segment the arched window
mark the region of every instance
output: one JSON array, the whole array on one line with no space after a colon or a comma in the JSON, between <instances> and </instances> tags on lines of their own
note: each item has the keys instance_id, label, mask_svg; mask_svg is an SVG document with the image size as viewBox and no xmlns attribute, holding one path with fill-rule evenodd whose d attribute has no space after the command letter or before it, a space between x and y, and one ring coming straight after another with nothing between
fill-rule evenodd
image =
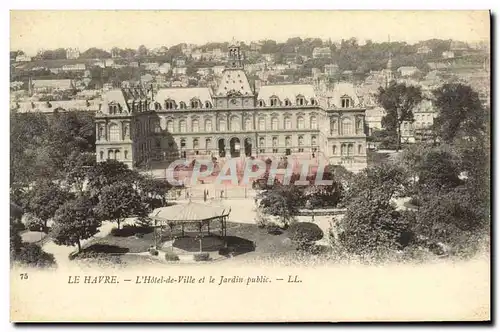
<instances>
[{"instance_id":1,"label":"arched window","mask_svg":"<svg viewBox=\"0 0 500 332\"><path fill-rule=\"evenodd\" d=\"M317 119L314 115L310 117L310 128L313 129L318 129L317 123Z\"/></svg>"},{"instance_id":2,"label":"arched window","mask_svg":"<svg viewBox=\"0 0 500 332\"><path fill-rule=\"evenodd\" d=\"M108 159L113 159L114 154L113 150L108 150Z\"/></svg>"},{"instance_id":3,"label":"arched window","mask_svg":"<svg viewBox=\"0 0 500 332\"><path fill-rule=\"evenodd\" d=\"M259 145L260 147L264 147L265 145L265 139L264 137L260 137L259 140Z\"/></svg>"},{"instance_id":4,"label":"arched window","mask_svg":"<svg viewBox=\"0 0 500 332\"><path fill-rule=\"evenodd\" d=\"M207 150L211 148L211 138L206 138L205 143L206 143L205 145Z\"/></svg>"},{"instance_id":5,"label":"arched window","mask_svg":"<svg viewBox=\"0 0 500 332\"><path fill-rule=\"evenodd\" d=\"M206 101L205 104L205 108L212 108L212 103L210 101Z\"/></svg>"},{"instance_id":6,"label":"arched window","mask_svg":"<svg viewBox=\"0 0 500 332\"><path fill-rule=\"evenodd\" d=\"M304 138L301 134L298 138L298 144L299 146L303 146L304 144Z\"/></svg>"},{"instance_id":7,"label":"arched window","mask_svg":"<svg viewBox=\"0 0 500 332\"><path fill-rule=\"evenodd\" d=\"M331 129L331 133L335 135L338 134L338 123L337 119L333 118L332 120L331 118L330 125Z\"/></svg>"},{"instance_id":8,"label":"arched window","mask_svg":"<svg viewBox=\"0 0 500 332\"><path fill-rule=\"evenodd\" d=\"M278 122L278 118L276 117L272 117L271 123L272 125L272 130L278 130L279 128Z\"/></svg>"},{"instance_id":9,"label":"arched window","mask_svg":"<svg viewBox=\"0 0 500 332\"><path fill-rule=\"evenodd\" d=\"M241 129L241 124L240 120L237 116L233 116L232 118L231 116L231 131L240 131Z\"/></svg>"},{"instance_id":10,"label":"arched window","mask_svg":"<svg viewBox=\"0 0 500 332\"><path fill-rule=\"evenodd\" d=\"M291 100L285 99L285 103L284 101L286 107L287 106L291 106L292 105L290 101Z\"/></svg>"},{"instance_id":11,"label":"arched window","mask_svg":"<svg viewBox=\"0 0 500 332\"><path fill-rule=\"evenodd\" d=\"M261 107L265 107L265 102L263 100L259 100L258 104L260 108Z\"/></svg>"},{"instance_id":12,"label":"arched window","mask_svg":"<svg viewBox=\"0 0 500 332\"><path fill-rule=\"evenodd\" d=\"M292 129L291 118L287 116L286 118L285 116L284 123L284 128L288 130Z\"/></svg>"},{"instance_id":13,"label":"arched window","mask_svg":"<svg viewBox=\"0 0 500 332\"><path fill-rule=\"evenodd\" d=\"M124 159L127 160L128 160L128 151L126 150L124 150Z\"/></svg>"},{"instance_id":14,"label":"arched window","mask_svg":"<svg viewBox=\"0 0 500 332\"><path fill-rule=\"evenodd\" d=\"M273 137L272 140L272 146L274 147L278 146L278 137Z\"/></svg>"},{"instance_id":15,"label":"arched window","mask_svg":"<svg viewBox=\"0 0 500 332\"><path fill-rule=\"evenodd\" d=\"M270 106L275 107L275 106L279 106L280 103L278 98L276 97L271 97L270 100Z\"/></svg>"},{"instance_id":16,"label":"arched window","mask_svg":"<svg viewBox=\"0 0 500 332\"><path fill-rule=\"evenodd\" d=\"M181 133L183 133L187 131L186 122L185 120L180 120L179 123L179 129Z\"/></svg>"},{"instance_id":17,"label":"arched window","mask_svg":"<svg viewBox=\"0 0 500 332\"><path fill-rule=\"evenodd\" d=\"M337 154L337 147L338 146L334 145L332 147L332 154L335 155Z\"/></svg>"},{"instance_id":18,"label":"arched window","mask_svg":"<svg viewBox=\"0 0 500 332\"><path fill-rule=\"evenodd\" d=\"M353 150L353 144L348 144L347 154L350 156L353 155L354 151L353 152L354 148Z\"/></svg>"},{"instance_id":19,"label":"arched window","mask_svg":"<svg viewBox=\"0 0 500 332\"><path fill-rule=\"evenodd\" d=\"M251 118L246 118L245 121L245 130L250 131L248 130L252 130L252 122Z\"/></svg>"},{"instance_id":20,"label":"arched window","mask_svg":"<svg viewBox=\"0 0 500 332\"><path fill-rule=\"evenodd\" d=\"M358 145L358 153L359 155L363 154L363 147L360 143L360 145Z\"/></svg>"},{"instance_id":21,"label":"arched window","mask_svg":"<svg viewBox=\"0 0 500 332\"><path fill-rule=\"evenodd\" d=\"M180 140L180 146L183 150L186 146L186 141L184 138Z\"/></svg>"},{"instance_id":22,"label":"arched window","mask_svg":"<svg viewBox=\"0 0 500 332\"><path fill-rule=\"evenodd\" d=\"M116 114L118 110L118 105L112 104L110 105L109 106L109 113L112 114Z\"/></svg>"},{"instance_id":23,"label":"arched window","mask_svg":"<svg viewBox=\"0 0 500 332\"><path fill-rule=\"evenodd\" d=\"M344 118L342 121L342 134L345 135L350 135L353 133L352 122L349 118Z\"/></svg>"},{"instance_id":24,"label":"arched window","mask_svg":"<svg viewBox=\"0 0 500 332\"><path fill-rule=\"evenodd\" d=\"M168 100L166 101L165 102L165 108L168 109L175 109L175 105L174 101Z\"/></svg>"},{"instance_id":25,"label":"arched window","mask_svg":"<svg viewBox=\"0 0 500 332\"><path fill-rule=\"evenodd\" d=\"M300 115L297 119L297 128L300 129L304 129L304 118L301 116Z\"/></svg>"},{"instance_id":26,"label":"arched window","mask_svg":"<svg viewBox=\"0 0 500 332\"><path fill-rule=\"evenodd\" d=\"M160 121L157 119L152 119L152 126L155 133L161 133Z\"/></svg>"},{"instance_id":27,"label":"arched window","mask_svg":"<svg viewBox=\"0 0 500 332\"><path fill-rule=\"evenodd\" d=\"M199 123L198 119L193 119L192 122L192 131L194 132L198 132L199 130Z\"/></svg>"},{"instance_id":28,"label":"arched window","mask_svg":"<svg viewBox=\"0 0 500 332\"><path fill-rule=\"evenodd\" d=\"M289 147L291 144L291 138L290 136L286 136L285 139L285 146Z\"/></svg>"},{"instance_id":29,"label":"arched window","mask_svg":"<svg viewBox=\"0 0 500 332\"><path fill-rule=\"evenodd\" d=\"M260 119L259 117L259 129L260 131L264 131L266 130L265 126L266 128L265 124L265 120L262 116Z\"/></svg>"},{"instance_id":30,"label":"arched window","mask_svg":"<svg viewBox=\"0 0 500 332\"><path fill-rule=\"evenodd\" d=\"M226 119L222 118L220 118L219 121L219 131L226 131L226 127L227 123Z\"/></svg>"},{"instance_id":31,"label":"arched window","mask_svg":"<svg viewBox=\"0 0 500 332\"><path fill-rule=\"evenodd\" d=\"M310 103L311 101L311 105L316 106L317 105L317 101L313 98L311 98Z\"/></svg>"},{"instance_id":32,"label":"arched window","mask_svg":"<svg viewBox=\"0 0 500 332\"><path fill-rule=\"evenodd\" d=\"M198 100L192 100L191 103L191 108L199 108L200 106L200 104Z\"/></svg>"},{"instance_id":33,"label":"arched window","mask_svg":"<svg viewBox=\"0 0 500 332\"><path fill-rule=\"evenodd\" d=\"M180 102L179 107L181 109L186 109L186 105L185 102Z\"/></svg>"},{"instance_id":34,"label":"arched window","mask_svg":"<svg viewBox=\"0 0 500 332\"><path fill-rule=\"evenodd\" d=\"M157 111L161 110L161 104L157 102L155 104L155 110Z\"/></svg>"},{"instance_id":35,"label":"arched window","mask_svg":"<svg viewBox=\"0 0 500 332\"><path fill-rule=\"evenodd\" d=\"M173 120L168 120L167 123L167 131L171 133L174 132L174 124Z\"/></svg>"},{"instance_id":36,"label":"arched window","mask_svg":"<svg viewBox=\"0 0 500 332\"><path fill-rule=\"evenodd\" d=\"M115 150L115 160L120 160L121 158L120 152L119 150Z\"/></svg>"},{"instance_id":37,"label":"arched window","mask_svg":"<svg viewBox=\"0 0 500 332\"><path fill-rule=\"evenodd\" d=\"M343 156L347 154L347 146L344 144L342 144L341 147L341 155Z\"/></svg>"},{"instance_id":38,"label":"arched window","mask_svg":"<svg viewBox=\"0 0 500 332\"><path fill-rule=\"evenodd\" d=\"M316 146L317 144L317 138L314 134L312 137L311 135L311 144L312 146Z\"/></svg>"},{"instance_id":39,"label":"arched window","mask_svg":"<svg viewBox=\"0 0 500 332\"><path fill-rule=\"evenodd\" d=\"M305 101L304 97L300 96L299 95L296 99L296 103L298 106L302 106L305 105Z\"/></svg>"},{"instance_id":40,"label":"arched window","mask_svg":"<svg viewBox=\"0 0 500 332\"><path fill-rule=\"evenodd\" d=\"M199 147L199 141L196 137L194 140L193 138L193 149L198 149Z\"/></svg>"},{"instance_id":41,"label":"arched window","mask_svg":"<svg viewBox=\"0 0 500 332\"><path fill-rule=\"evenodd\" d=\"M103 160L104 158L104 152L102 151L100 151L100 160Z\"/></svg>"},{"instance_id":42,"label":"arched window","mask_svg":"<svg viewBox=\"0 0 500 332\"><path fill-rule=\"evenodd\" d=\"M343 108L347 108L352 107L352 101L350 97L345 96L341 98L341 107Z\"/></svg>"},{"instance_id":43,"label":"arched window","mask_svg":"<svg viewBox=\"0 0 500 332\"><path fill-rule=\"evenodd\" d=\"M356 133L362 133L363 131L363 122L361 118L357 118L356 121Z\"/></svg>"},{"instance_id":44,"label":"arched window","mask_svg":"<svg viewBox=\"0 0 500 332\"><path fill-rule=\"evenodd\" d=\"M211 132L212 130L212 121L210 119L206 119L205 122L205 131L207 132Z\"/></svg>"},{"instance_id":45,"label":"arched window","mask_svg":"<svg viewBox=\"0 0 500 332\"><path fill-rule=\"evenodd\" d=\"M113 141L119 141L120 139L120 137L119 128L117 124L111 124L109 127L109 132L110 140Z\"/></svg>"}]
</instances>

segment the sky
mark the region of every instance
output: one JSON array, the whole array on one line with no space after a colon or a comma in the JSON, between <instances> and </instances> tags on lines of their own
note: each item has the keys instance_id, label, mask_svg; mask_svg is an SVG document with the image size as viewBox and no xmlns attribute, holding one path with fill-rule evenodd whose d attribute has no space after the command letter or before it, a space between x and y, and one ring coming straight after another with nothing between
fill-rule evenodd
<instances>
[{"instance_id":1,"label":"sky","mask_svg":"<svg viewBox=\"0 0 500 332\"><path fill-rule=\"evenodd\" d=\"M288 38L298 36L303 38L314 37L335 41L355 37L361 42L370 39L375 42L387 41L389 37L393 41L404 41L411 43L433 38L469 41L489 40L490 20L488 11L236 11L89 11L10 11L10 50L20 49L33 56L39 49L47 49L75 47L83 51L91 47L96 47L108 50L115 46L122 48L129 47L135 49L142 44L149 48L173 45L184 42L198 44L236 40L247 42L265 39L284 41Z\"/></svg>"}]
</instances>

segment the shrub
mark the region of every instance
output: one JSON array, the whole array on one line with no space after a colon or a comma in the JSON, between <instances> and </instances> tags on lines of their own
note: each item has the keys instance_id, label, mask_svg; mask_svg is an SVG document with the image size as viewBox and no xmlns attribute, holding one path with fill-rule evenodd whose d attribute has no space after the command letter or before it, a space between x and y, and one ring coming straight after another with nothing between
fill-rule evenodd
<instances>
[{"instance_id":1,"label":"shrub","mask_svg":"<svg viewBox=\"0 0 500 332\"><path fill-rule=\"evenodd\" d=\"M20 251L16 258L16 260L22 264L34 267L50 267L55 266L55 260L53 255L43 251L41 247L33 243L28 243L23 246Z\"/></svg>"},{"instance_id":2,"label":"shrub","mask_svg":"<svg viewBox=\"0 0 500 332\"><path fill-rule=\"evenodd\" d=\"M180 260L178 255L172 252L168 251L165 253L165 257L166 261L178 261Z\"/></svg>"},{"instance_id":3,"label":"shrub","mask_svg":"<svg viewBox=\"0 0 500 332\"><path fill-rule=\"evenodd\" d=\"M149 253L153 256L158 256L159 254L158 250L154 248L150 248L149 251Z\"/></svg>"},{"instance_id":4,"label":"shrub","mask_svg":"<svg viewBox=\"0 0 500 332\"><path fill-rule=\"evenodd\" d=\"M256 215L255 220L258 228L265 228L270 222L270 221L269 217L264 214L260 209L258 209Z\"/></svg>"},{"instance_id":5,"label":"shrub","mask_svg":"<svg viewBox=\"0 0 500 332\"><path fill-rule=\"evenodd\" d=\"M282 230L281 229L278 225L274 223L271 223L266 226L266 227L268 234L277 235L282 234Z\"/></svg>"},{"instance_id":6,"label":"shrub","mask_svg":"<svg viewBox=\"0 0 500 332\"><path fill-rule=\"evenodd\" d=\"M26 228L30 231L38 231L38 232L44 229L44 225L42 221L39 219L32 219L28 221L27 226Z\"/></svg>"},{"instance_id":7,"label":"shrub","mask_svg":"<svg viewBox=\"0 0 500 332\"><path fill-rule=\"evenodd\" d=\"M319 240L323 238L323 232L318 225L312 223L306 222L299 223L295 223L291 225L288 229L288 235L291 240L299 244L299 248L307 247L310 243Z\"/></svg>"},{"instance_id":8,"label":"shrub","mask_svg":"<svg viewBox=\"0 0 500 332\"><path fill-rule=\"evenodd\" d=\"M412 197L409 201L410 204L417 207L420 207L422 203L421 204L421 200L417 197Z\"/></svg>"},{"instance_id":9,"label":"shrub","mask_svg":"<svg viewBox=\"0 0 500 332\"><path fill-rule=\"evenodd\" d=\"M193 255L194 261L208 261L209 259L209 253L207 252L198 252L200 253L196 253Z\"/></svg>"}]
</instances>

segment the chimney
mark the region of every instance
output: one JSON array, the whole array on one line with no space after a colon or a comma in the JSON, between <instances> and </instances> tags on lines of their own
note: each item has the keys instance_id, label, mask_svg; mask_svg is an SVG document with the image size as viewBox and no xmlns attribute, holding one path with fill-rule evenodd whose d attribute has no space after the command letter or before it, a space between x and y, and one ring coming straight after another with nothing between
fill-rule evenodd
<instances>
[{"instance_id":1,"label":"chimney","mask_svg":"<svg viewBox=\"0 0 500 332\"><path fill-rule=\"evenodd\" d=\"M254 83L255 89L255 93L258 93L262 85L262 81L260 79L256 79Z\"/></svg>"}]
</instances>

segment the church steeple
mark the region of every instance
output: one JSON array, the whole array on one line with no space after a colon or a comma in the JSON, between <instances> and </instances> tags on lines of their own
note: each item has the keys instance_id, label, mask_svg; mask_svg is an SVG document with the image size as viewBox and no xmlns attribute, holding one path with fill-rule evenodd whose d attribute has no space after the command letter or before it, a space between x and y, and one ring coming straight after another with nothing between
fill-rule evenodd
<instances>
[{"instance_id":1,"label":"church steeple","mask_svg":"<svg viewBox=\"0 0 500 332\"><path fill-rule=\"evenodd\" d=\"M242 69L243 67L243 58L240 47L233 37L233 40L230 46L229 45L228 56L227 68L236 69Z\"/></svg>"}]
</instances>

